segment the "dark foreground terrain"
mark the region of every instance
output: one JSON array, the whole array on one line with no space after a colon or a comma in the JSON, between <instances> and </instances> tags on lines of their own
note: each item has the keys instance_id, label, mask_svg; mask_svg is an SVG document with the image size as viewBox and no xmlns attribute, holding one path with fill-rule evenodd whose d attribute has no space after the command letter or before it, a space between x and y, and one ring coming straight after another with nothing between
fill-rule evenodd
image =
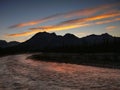
<instances>
[{"instance_id":1,"label":"dark foreground terrain","mask_svg":"<svg viewBox=\"0 0 120 90\"><path fill-rule=\"evenodd\" d=\"M74 64L83 65L95 66L100 67L112 68L116 69L114 68L120 69L120 53L39 53L41 54L36 54L29 57L27 57L32 59L39 60L50 62L53 62L66 63Z\"/></svg>"},{"instance_id":2,"label":"dark foreground terrain","mask_svg":"<svg viewBox=\"0 0 120 90\"><path fill-rule=\"evenodd\" d=\"M113 69L103 68L88 66L79 65L71 64L60 63L50 62L44 62L39 60L27 59L26 58L32 55L30 54L22 54L20 55L14 55L3 57L0 58L0 90L120 90L120 69Z\"/></svg>"}]
</instances>

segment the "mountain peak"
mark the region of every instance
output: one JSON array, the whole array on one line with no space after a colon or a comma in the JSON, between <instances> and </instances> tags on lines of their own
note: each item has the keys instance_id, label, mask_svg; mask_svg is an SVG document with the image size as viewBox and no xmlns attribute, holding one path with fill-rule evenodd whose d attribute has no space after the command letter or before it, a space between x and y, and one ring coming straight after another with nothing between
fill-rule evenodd
<instances>
[{"instance_id":1,"label":"mountain peak","mask_svg":"<svg viewBox=\"0 0 120 90\"><path fill-rule=\"evenodd\" d=\"M34 35L34 36L45 35L55 35L56 37L56 33L52 32L54 33L49 33L45 31L44 32L40 32Z\"/></svg>"},{"instance_id":2,"label":"mountain peak","mask_svg":"<svg viewBox=\"0 0 120 90\"><path fill-rule=\"evenodd\" d=\"M56 35L53 33L44 32L40 32L36 34L31 38L38 38L43 37L47 37L51 35Z\"/></svg>"},{"instance_id":3,"label":"mountain peak","mask_svg":"<svg viewBox=\"0 0 120 90\"><path fill-rule=\"evenodd\" d=\"M103 33L100 35L110 35L107 33Z\"/></svg>"},{"instance_id":4,"label":"mountain peak","mask_svg":"<svg viewBox=\"0 0 120 90\"><path fill-rule=\"evenodd\" d=\"M66 38L72 37L79 38L77 37L73 34L68 33L63 36L64 37L68 37Z\"/></svg>"},{"instance_id":5,"label":"mountain peak","mask_svg":"<svg viewBox=\"0 0 120 90\"><path fill-rule=\"evenodd\" d=\"M107 33L103 33L102 35L101 33L101 36L106 37L113 37L111 35Z\"/></svg>"},{"instance_id":6,"label":"mountain peak","mask_svg":"<svg viewBox=\"0 0 120 90\"><path fill-rule=\"evenodd\" d=\"M57 35L54 33L42 32L38 32L40 33L35 34L32 38L26 41L27 42L37 43L35 42L39 43L38 42L43 40L43 42L46 40L56 38Z\"/></svg>"},{"instance_id":7,"label":"mountain peak","mask_svg":"<svg viewBox=\"0 0 120 90\"><path fill-rule=\"evenodd\" d=\"M52 32L54 33L49 33L52 35L56 36L56 33Z\"/></svg>"},{"instance_id":8,"label":"mountain peak","mask_svg":"<svg viewBox=\"0 0 120 90\"><path fill-rule=\"evenodd\" d=\"M39 35L46 34L50 34L46 32L40 32L35 34L35 35Z\"/></svg>"}]
</instances>

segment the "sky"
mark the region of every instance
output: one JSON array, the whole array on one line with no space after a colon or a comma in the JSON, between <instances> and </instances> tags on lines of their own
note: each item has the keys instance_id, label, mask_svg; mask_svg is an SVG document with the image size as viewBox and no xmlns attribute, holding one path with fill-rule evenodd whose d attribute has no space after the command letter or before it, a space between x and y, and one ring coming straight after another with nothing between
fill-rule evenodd
<instances>
[{"instance_id":1,"label":"sky","mask_svg":"<svg viewBox=\"0 0 120 90\"><path fill-rule=\"evenodd\" d=\"M58 35L64 35L67 33L71 33L79 37L83 37L92 34L96 34L98 35L104 33L108 33L114 36L120 37L120 0L0 0L0 40L12 41L16 41L23 42L27 40L37 33L46 31L47 32L54 32Z\"/></svg>"}]
</instances>

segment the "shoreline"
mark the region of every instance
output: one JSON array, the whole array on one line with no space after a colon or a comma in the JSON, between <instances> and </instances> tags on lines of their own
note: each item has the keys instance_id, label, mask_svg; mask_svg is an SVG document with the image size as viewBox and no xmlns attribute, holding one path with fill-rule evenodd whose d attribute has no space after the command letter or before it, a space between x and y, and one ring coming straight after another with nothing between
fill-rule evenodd
<instances>
[{"instance_id":1,"label":"shoreline","mask_svg":"<svg viewBox=\"0 0 120 90\"><path fill-rule=\"evenodd\" d=\"M84 53L80 54L76 53L78 54L73 53L75 54L71 53L42 53L40 54L34 54L28 57L29 60L29 58L31 59L41 61L50 62L65 63L71 64L84 65L99 67L107 68L120 69L120 55L119 53L115 54L117 53Z\"/></svg>"}]
</instances>

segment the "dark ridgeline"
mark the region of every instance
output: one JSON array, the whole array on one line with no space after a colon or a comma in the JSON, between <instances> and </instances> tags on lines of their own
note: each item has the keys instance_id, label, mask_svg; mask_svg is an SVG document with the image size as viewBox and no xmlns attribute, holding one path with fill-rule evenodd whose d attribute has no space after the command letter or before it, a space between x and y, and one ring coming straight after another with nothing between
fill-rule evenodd
<instances>
[{"instance_id":1,"label":"dark ridgeline","mask_svg":"<svg viewBox=\"0 0 120 90\"><path fill-rule=\"evenodd\" d=\"M6 47L8 43L4 40L0 40L0 47L2 48Z\"/></svg>"},{"instance_id":2,"label":"dark ridgeline","mask_svg":"<svg viewBox=\"0 0 120 90\"><path fill-rule=\"evenodd\" d=\"M2 40L0 41L1 53L16 53L33 52L67 52L74 53L74 52L78 53L82 53L87 52L87 53L92 52L96 53L101 52L120 52L120 37L114 37L106 33L101 35L94 35L94 34L81 38L79 38L72 34L66 34L63 36L57 35L54 33L41 32L36 34L32 37L32 38L22 43L16 42L11 42L7 43L7 42Z\"/></svg>"},{"instance_id":3,"label":"dark ridgeline","mask_svg":"<svg viewBox=\"0 0 120 90\"><path fill-rule=\"evenodd\" d=\"M0 47L3 48L15 46L21 43L18 42L16 41L7 42L4 40L0 40Z\"/></svg>"},{"instance_id":4,"label":"dark ridgeline","mask_svg":"<svg viewBox=\"0 0 120 90\"><path fill-rule=\"evenodd\" d=\"M11 48L18 45L19 44L21 43L16 41L7 42L4 40L0 40L0 56L6 54L12 54L10 50L9 52L9 49L6 48ZM15 52L14 51L14 53L15 53ZM17 53L17 52L16 51L16 53Z\"/></svg>"}]
</instances>

